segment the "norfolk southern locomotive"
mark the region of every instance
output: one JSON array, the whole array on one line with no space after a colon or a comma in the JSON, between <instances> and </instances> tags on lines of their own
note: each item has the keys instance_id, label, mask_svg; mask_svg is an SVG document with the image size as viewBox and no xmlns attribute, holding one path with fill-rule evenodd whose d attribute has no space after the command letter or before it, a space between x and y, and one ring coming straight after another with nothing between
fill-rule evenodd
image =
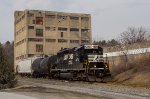
<instances>
[{"instance_id":1,"label":"norfolk southern locomotive","mask_svg":"<svg viewBox=\"0 0 150 99\"><path fill-rule=\"evenodd\" d=\"M31 73L29 74L36 76L36 77L43 76L49 76L49 78L58 78L62 79L63 78L67 79L78 80L95 81L100 80L109 75L110 75L109 66L107 59L104 59L103 54L103 50L100 46L96 45L83 45L78 47L72 48L68 48L61 50L56 54L58 55L54 55L44 58L38 58L31 62ZM35 65L35 62L36 60L41 60L36 63ZM18 71L18 73L23 73ZM20 67L22 66L17 66ZM35 68L36 67L38 68Z\"/></svg>"}]
</instances>

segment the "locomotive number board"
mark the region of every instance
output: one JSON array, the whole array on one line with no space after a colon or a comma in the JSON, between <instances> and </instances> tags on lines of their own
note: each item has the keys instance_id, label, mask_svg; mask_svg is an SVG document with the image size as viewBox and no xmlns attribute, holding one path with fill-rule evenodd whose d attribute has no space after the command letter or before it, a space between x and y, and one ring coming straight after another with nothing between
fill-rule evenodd
<instances>
[{"instance_id":1,"label":"locomotive number board","mask_svg":"<svg viewBox=\"0 0 150 99\"><path fill-rule=\"evenodd\" d=\"M84 49L98 49L98 45L84 45Z\"/></svg>"}]
</instances>

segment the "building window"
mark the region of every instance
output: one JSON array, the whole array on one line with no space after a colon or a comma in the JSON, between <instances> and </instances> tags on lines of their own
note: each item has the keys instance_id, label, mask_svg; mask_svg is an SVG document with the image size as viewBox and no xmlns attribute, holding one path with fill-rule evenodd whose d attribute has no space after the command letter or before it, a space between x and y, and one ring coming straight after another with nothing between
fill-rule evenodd
<instances>
[{"instance_id":1,"label":"building window","mask_svg":"<svg viewBox=\"0 0 150 99\"><path fill-rule=\"evenodd\" d=\"M89 17L82 17L81 20L85 21L89 21Z\"/></svg>"},{"instance_id":2,"label":"building window","mask_svg":"<svg viewBox=\"0 0 150 99\"><path fill-rule=\"evenodd\" d=\"M33 57L35 55L33 54L28 54L28 57Z\"/></svg>"},{"instance_id":3,"label":"building window","mask_svg":"<svg viewBox=\"0 0 150 99\"><path fill-rule=\"evenodd\" d=\"M39 25L43 25L43 17L36 17L36 24Z\"/></svg>"},{"instance_id":4,"label":"building window","mask_svg":"<svg viewBox=\"0 0 150 99\"><path fill-rule=\"evenodd\" d=\"M70 40L70 43L79 43L79 40Z\"/></svg>"},{"instance_id":5,"label":"building window","mask_svg":"<svg viewBox=\"0 0 150 99\"><path fill-rule=\"evenodd\" d=\"M64 43L69 42L65 39L58 39L59 44L60 43Z\"/></svg>"},{"instance_id":6,"label":"building window","mask_svg":"<svg viewBox=\"0 0 150 99\"><path fill-rule=\"evenodd\" d=\"M25 25L22 29L22 33L25 29Z\"/></svg>"},{"instance_id":7,"label":"building window","mask_svg":"<svg viewBox=\"0 0 150 99\"><path fill-rule=\"evenodd\" d=\"M43 36L43 29L36 29L36 36Z\"/></svg>"},{"instance_id":8,"label":"building window","mask_svg":"<svg viewBox=\"0 0 150 99\"><path fill-rule=\"evenodd\" d=\"M79 20L79 17L76 17L70 16L70 19L73 20Z\"/></svg>"},{"instance_id":9,"label":"building window","mask_svg":"<svg viewBox=\"0 0 150 99\"><path fill-rule=\"evenodd\" d=\"M79 29L77 28L70 28L70 32L79 32Z\"/></svg>"},{"instance_id":10,"label":"building window","mask_svg":"<svg viewBox=\"0 0 150 99\"><path fill-rule=\"evenodd\" d=\"M67 28L58 27L58 31L67 31Z\"/></svg>"},{"instance_id":11,"label":"building window","mask_svg":"<svg viewBox=\"0 0 150 99\"><path fill-rule=\"evenodd\" d=\"M34 17L34 14L33 13L29 13L28 11L28 17Z\"/></svg>"},{"instance_id":12,"label":"building window","mask_svg":"<svg viewBox=\"0 0 150 99\"><path fill-rule=\"evenodd\" d=\"M34 26L28 26L28 29L34 29Z\"/></svg>"},{"instance_id":13,"label":"building window","mask_svg":"<svg viewBox=\"0 0 150 99\"><path fill-rule=\"evenodd\" d=\"M48 31L56 31L56 27L45 27L45 30Z\"/></svg>"},{"instance_id":14,"label":"building window","mask_svg":"<svg viewBox=\"0 0 150 99\"><path fill-rule=\"evenodd\" d=\"M61 32L61 37L63 37L63 32Z\"/></svg>"},{"instance_id":15,"label":"building window","mask_svg":"<svg viewBox=\"0 0 150 99\"><path fill-rule=\"evenodd\" d=\"M64 48L62 46L60 50L63 50Z\"/></svg>"},{"instance_id":16,"label":"building window","mask_svg":"<svg viewBox=\"0 0 150 99\"><path fill-rule=\"evenodd\" d=\"M36 44L36 52L43 52L43 45L39 44Z\"/></svg>"},{"instance_id":17,"label":"building window","mask_svg":"<svg viewBox=\"0 0 150 99\"><path fill-rule=\"evenodd\" d=\"M37 42L42 42L44 40L41 38L28 38L28 41Z\"/></svg>"},{"instance_id":18,"label":"building window","mask_svg":"<svg viewBox=\"0 0 150 99\"><path fill-rule=\"evenodd\" d=\"M33 24L35 24L35 20L33 20Z\"/></svg>"},{"instance_id":19,"label":"building window","mask_svg":"<svg viewBox=\"0 0 150 99\"><path fill-rule=\"evenodd\" d=\"M81 32L84 33L89 33L91 31L88 29L81 29Z\"/></svg>"},{"instance_id":20,"label":"building window","mask_svg":"<svg viewBox=\"0 0 150 99\"><path fill-rule=\"evenodd\" d=\"M56 16L54 15L47 15L44 17L48 18L55 19Z\"/></svg>"},{"instance_id":21,"label":"building window","mask_svg":"<svg viewBox=\"0 0 150 99\"><path fill-rule=\"evenodd\" d=\"M17 46L22 44L27 40L25 39L24 39L20 41L16 43L15 42L15 46Z\"/></svg>"},{"instance_id":22,"label":"building window","mask_svg":"<svg viewBox=\"0 0 150 99\"><path fill-rule=\"evenodd\" d=\"M81 43L89 43L89 40L81 40Z\"/></svg>"},{"instance_id":23,"label":"building window","mask_svg":"<svg viewBox=\"0 0 150 99\"><path fill-rule=\"evenodd\" d=\"M58 15L57 18L58 19L66 20L67 18L67 16L64 16Z\"/></svg>"},{"instance_id":24,"label":"building window","mask_svg":"<svg viewBox=\"0 0 150 99\"><path fill-rule=\"evenodd\" d=\"M46 39L46 42L56 42L56 39Z\"/></svg>"},{"instance_id":25,"label":"building window","mask_svg":"<svg viewBox=\"0 0 150 99\"><path fill-rule=\"evenodd\" d=\"M23 15L22 18L23 20L25 17L25 15Z\"/></svg>"}]
</instances>

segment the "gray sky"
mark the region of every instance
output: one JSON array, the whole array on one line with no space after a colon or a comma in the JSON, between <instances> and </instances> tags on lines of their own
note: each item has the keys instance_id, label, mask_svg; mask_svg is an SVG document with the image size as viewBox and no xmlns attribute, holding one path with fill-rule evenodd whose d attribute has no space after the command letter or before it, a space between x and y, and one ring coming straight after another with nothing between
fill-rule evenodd
<instances>
[{"instance_id":1,"label":"gray sky","mask_svg":"<svg viewBox=\"0 0 150 99\"><path fill-rule=\"evenodd\" d=\"M117 38L120 34L120 33L124 31L129 27L131 26L138 27L142 26L149 29L150 27L150 0L1 0L0 5L0 42L4 42L8 40L11 41L15 38L13 37L14 33L14 11L17 10L33 9L38 10L60 11L67 12L87 13L92 15L92 26L93 40L101 40L105 39L108 40L113 38Z\"/></svg>"}]
</instances>

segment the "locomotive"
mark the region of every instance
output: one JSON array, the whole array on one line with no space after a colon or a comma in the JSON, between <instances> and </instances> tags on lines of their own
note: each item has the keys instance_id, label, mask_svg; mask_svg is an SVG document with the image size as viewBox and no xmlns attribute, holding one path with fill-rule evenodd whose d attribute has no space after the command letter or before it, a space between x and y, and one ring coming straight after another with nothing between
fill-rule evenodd
<instances>
[{"instance_id":1,"label":"locomotive","mask_svg":"<svg viewBox=\"0 0 150 99\"><path fill-rule=\"evenodd\" d=\"M32 71L31 75L38 76L36 75L46 76L46 75L50 78L67 79L76 80L93 81L97 81L102 79L106 77L106 76L110 76L109 65L107 58L105 59L104 60L103 53L103 49L98 45L80 45L82 46L71 48L67 48L63 49L58 52L57 51L57 55L54 55L43 58L39 58L33 61L32 65L31 66L34 70L30 70ZM35 69L32 67L38 67ZM40 61L35 61L38 60Z\"/></svg>"}]
</instances>

